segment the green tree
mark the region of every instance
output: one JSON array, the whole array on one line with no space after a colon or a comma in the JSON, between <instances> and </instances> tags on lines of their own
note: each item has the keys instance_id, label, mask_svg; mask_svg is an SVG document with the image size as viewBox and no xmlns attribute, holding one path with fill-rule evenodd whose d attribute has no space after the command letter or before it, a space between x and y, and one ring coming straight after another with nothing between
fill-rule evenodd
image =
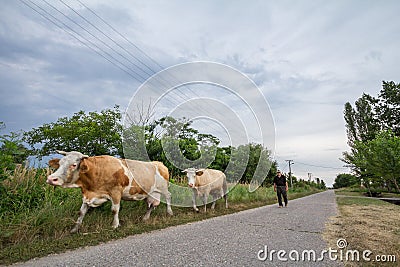
<instances>
[{"instance_id":1,"label":"green tree","mask_svg":"<svg viewBox=\"0 0 400 267\"><path fill-rule=\"evenodd\" d=\"M380 132L375 139L367 142L357 142L356 147L360 155L355 162L367 172L373 174L374 181L376 181L382 184L392 183L396 189L397 192L400 192L399 186L400 172L400 137L396 136L391 130Z\"/></svg>"},{"instance_id":2,"label":"green tree","mask_svg":"<svg viewBox=\"0 0 400 267\"><path fill-rule=\"evenodd\" d=\"M361 175L362 171L354 162L354 157L356 157L358 152L355 146L355 142L365 142L373 139L381 127L375 113L374 108L375 103L376 105L376 100L368 94L363 94L362 97L357 100L354 109L349 102L345 104L344 116L346 123L346 127L348 140L348 144L351 148L350 152L344 152L342 160L346 163L350 165L355 173Z\"/></svg>"},{"instance_id":3,"label":"green tree","mask_svg":"<svg viewBox=\"0 0 400 267\"><path fill-rule=\"evenodd\" d=\"M380 91L378 99L376 100L375 109L383 129L389 129L393 131L397 136L400 136L400 83L396 84L394 81L388 82L383 81L382 90Z\"/></svg>"},{"instance_id":4,"label":"green tree","mask_svg":"<svg viewBox=\"0 0 400 267\"><path fill-rule=\"evenodd\" d=\"M357 184L359 184L359 179L355 178L357 177L351 174L344 173L342 174L338 174L336 178L335 179L333 186L335 189L339 188L348 187Z\"/></svg>"},{"instance_id":5,"label":"green tree","mask_svg":"<svg viewBox=\"0 0 400 267\"><path fill-rule=\"evenodd\" d=\"M121 137L122 133L121 116L118 105L112 109L106 109L100 112L90 112L87 114L83 111L79 111L69 118L67 117L59 118L56 122L45 124L32 130L24 133L24 141L29 144L34 154L40 158L53 153L57 150L76 151L91 155L100 155L104 154L113 155L117 155L123 157L123 153Z\"/></svg>"},{"instance_id":6,"label":"green tree","mask_svg":"<svg viewBox=\"0 0 400 267\"><path fill-rule=\"evenodd\" d=\"M23 144L22 137L20 133L12 132L9 134L0 135L0 180L6 178L5 171L8 170L13 171L15 167L15 164L23 164L27 159L29 155L29 151ZM5 126L4 122L0 122L0 130L4 130L6 126Z\"/></svg>"}]
</instances>

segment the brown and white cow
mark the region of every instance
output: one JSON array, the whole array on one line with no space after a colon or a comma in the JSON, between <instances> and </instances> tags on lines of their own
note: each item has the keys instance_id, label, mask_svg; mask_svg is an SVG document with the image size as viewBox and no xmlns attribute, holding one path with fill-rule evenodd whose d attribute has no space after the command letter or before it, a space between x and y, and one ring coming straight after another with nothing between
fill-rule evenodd
<instances>
[{"instance_id":1,"label":"brown and white cow","mask_svg":"<svg viewBox=\"0 0 400 267\"><path fill-rule=\"evenodd\" d=\"M215 205L217 199L224 197L225 203L226 208L228 208L227 195L227 185L226 178L225 174L221 171L212 169L201 169L189 168L182 171L186 173L188 180L188 184L193 190L192 201L193 207L195 211L200 211L196 206L196 197L201 195L204 206L204 212L206 212L206 208L207 200L210 193L213 197L213 201L211 209L214 209Z\"/></svg>"},{"instance_id":2,"label":"brown and white cow","mask_svg":"<svg viewBox=\"0 0 400 267\"><path fill-rule=\"evenodd\" d=\"M91 157L75 151L71 152L56 151L65 156L60 159L53 159L49 161L49 165L57 170L47 178L47 183L54 186L60 186L66 188L73 187L77 187L81 188L83 199L79 215L75 226L71 231L72 233L77 232L89 207L97 207L109 200L113 203L111 209L114 216L112 227L116 228L120 225L118 216L119 212L121 199L126 200L141 200L146 199L148 205L148 209L143 219L146 220L150 217L151 211L160 204L160 199L161 195L165 196L167 204L167 213L171 215L173 214L171 207L171 195L168 189L169 174L167 168L160 162L145 162L125 159L121 159L110 156L97 156Z\"/></svg>"}]
</instances>

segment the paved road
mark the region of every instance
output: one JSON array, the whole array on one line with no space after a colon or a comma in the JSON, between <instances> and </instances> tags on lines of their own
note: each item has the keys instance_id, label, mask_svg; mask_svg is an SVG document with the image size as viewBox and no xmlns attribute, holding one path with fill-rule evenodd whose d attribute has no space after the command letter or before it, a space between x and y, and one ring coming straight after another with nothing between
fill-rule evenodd
<instances>
[{"instance_id":1,"label":"paved road","mask_svg":"<svg viewBox=\"0 0 400 267\"><path fill-rule=\"evenodd\" d=\"M321 233L328 218L336 214L337 210L333 191L326 191L314 195L290 201L288 208L278 208L276 204L197 222L133 236L97 246L84 248L65 253L33 260L16 266L279 266L337 266L338 262L330 261L326 253L324 263L306 260L302 262L301 255L304 250L315 250L318 259L322 251L327 248L327 243L321 238ZM276 253L273 254L273 259L268 258L263 261L258 259L258 253L261 258L265 257L265 245L268 249L268 254L273 250L283 250L287 253L280 255L288 261L280 261ZM296 257L296 250L299 254L299 261L294 261L290 259Z\"/></svg>"}]
</instances>

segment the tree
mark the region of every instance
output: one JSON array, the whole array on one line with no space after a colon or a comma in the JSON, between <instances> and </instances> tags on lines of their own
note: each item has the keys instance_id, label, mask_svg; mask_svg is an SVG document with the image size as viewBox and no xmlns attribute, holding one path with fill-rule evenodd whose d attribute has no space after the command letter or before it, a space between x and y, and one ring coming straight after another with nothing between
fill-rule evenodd
<instances>
[{"instance_id":1,"label":"tree","mask_svg":"<svg viewBox=\"0 0 400 267\"><path fill-rule=\"evenodd\" d=\"M0 180L4 179L5 175L4 170L14 170L16 164L23 164L27 160L29 153L28 149L23 145L22 137L20 133L11 132L10 134L0 135ZM4 122L0 122L0 131L6 128Z\"/></svg>"},{"instance_id":2,"label":"tree","mask_svg":"<svg viewBox=\"0 0 400 267\"><path fill-rule=\"evenodd\" d=\"M367 94L363 94L355 103L355 108L352 107L350 103L345 103L344 118L346 122L346 126L348 141L350 148L350 152L344 152L342 160L352 168L353 172L364 180L370 182L374 182L373 175L368 172L366 168L362 168L363 156L358 149L362 149L362 145L354 145L360 142L364 143L373 140L381 130L391 130L395 135L400 136L400 85L393 82L387 82L383 81L382 88L377 98L371 96Z\"/></svg>"},{"instance_id":3,"label":"tree","mask_svg":"<svg viewBox=\"0 0 400 267\"><path fill-rule=\"evenodd\" d=\"M106 109L100 112L90 112L87 114L83 111L76 112L71 118L66 117L60 118L54 123L48 123L24 133L24 141L31 146L33 154L40 158L53 153L57 150L74 151L78 151L90 155L104 155L102 154L114 155L123 157L123 153L121 137L122 133L121 116L118 105L112 109Z\"/></svg>"},{"instance_id":4,"label":"tree","mask_svg":"<svg viewBox=\"0 0 400 267\"><path fill-rule=\"evenodd\" d=\"M396 84L394 81L388 82L383 81L383 85L378 98L375 109L383 129L389 129L393 131L395 135L400 136L400 83Z\"/></svg>"},{"instance_id":5,"label":"tree","mask_svg":"<svg viewBox=\"0 0 400 267\"><path fill-rule=\"evenodd\" d=\"M357 179L355 175L349 174L344 173L342 174L338 174L333 185L333 186L335 189L339 188L348 187L359 183L359 179Z\"/></svg>"},{"instance_id":6,"label":"tree","mask_svg":"<svg viewBox=\"0 0 400 267\"><path fill-rule=\"evenodd\" d=\"M400 192L399 186L400 172L400 137L396 136L391 130L380 132L375 139L367 142L356 142L356 147L360 154L355 163L359 165L367 172L373 174L374 181L378 181L382 184L392 183L396 189L397 192Z\"/></svg>"}]
</instances>

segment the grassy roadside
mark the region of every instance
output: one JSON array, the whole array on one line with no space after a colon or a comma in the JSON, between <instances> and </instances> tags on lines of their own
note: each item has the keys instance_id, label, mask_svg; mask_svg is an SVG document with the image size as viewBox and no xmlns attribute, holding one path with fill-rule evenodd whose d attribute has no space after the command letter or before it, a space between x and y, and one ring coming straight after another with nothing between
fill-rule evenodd
<instances>
[{"instance_id":1,"label":"grassy roadside","mask_svg":"<svg viewBox=\"0 0 400 267\"><path fill-rule=\"evenodd\" d=\"M76 234L69 233L75 222L81 203L81 194L79 189L69 189L53 188L45 185L43 173L32 172L16 177L2 185L7 190L2 192L3 199L0 217L0 264L9 264L64 251L80 247L94 245L135 234L143 233L172 226L232 213L269 204L277 203L272 187L265 188L261 187L253 193L248 193L248 186L239 184L232 189L228 196L230 208L226 210L222 200L218 201L214 211L209 210L206 214L193 212L192 208L173 207L174 217L167 216L165 204L161 204L152 214L150 220L145 223L141 220L146 211L146 204L142 201L125 201L121 203L120 219L122 226L115 230L111 229L112 216L109 202L98 208L90 209L84 220L80 233ZM289 199L295 199L321 191L313 188L299 188L289 192ZM7 200L12 193L14 198ZM15 198L15 196L21 196L21 199Z\"/></svg>"},{"instance_id":2,"label":"grassy roadside","mask_svg":"<svg viewBox=\"0 0 400 267\"><path fill-rule=\"evenodd\" d=\"M343 263L347 266L375 266L379 265L386 266L398 266L400 259L400 206L388 203L375 198L368 198L363 196L360 192L356 192L346 189L342 190L336 190L336 199L338 206L339 214L331 219L327 225L323 235L332 249L339 249L337 245L337 240L344 238L347 242L347 246L343 251ZM350 250L357 250L360 254L360 261L353 260L349 253L350 260L345 260L345 253ZM367 261L362 258L362 251L371 250L371 255L366 255ZM396 262L393 261L395 257Z\"/></svg>"}]
</instances>

